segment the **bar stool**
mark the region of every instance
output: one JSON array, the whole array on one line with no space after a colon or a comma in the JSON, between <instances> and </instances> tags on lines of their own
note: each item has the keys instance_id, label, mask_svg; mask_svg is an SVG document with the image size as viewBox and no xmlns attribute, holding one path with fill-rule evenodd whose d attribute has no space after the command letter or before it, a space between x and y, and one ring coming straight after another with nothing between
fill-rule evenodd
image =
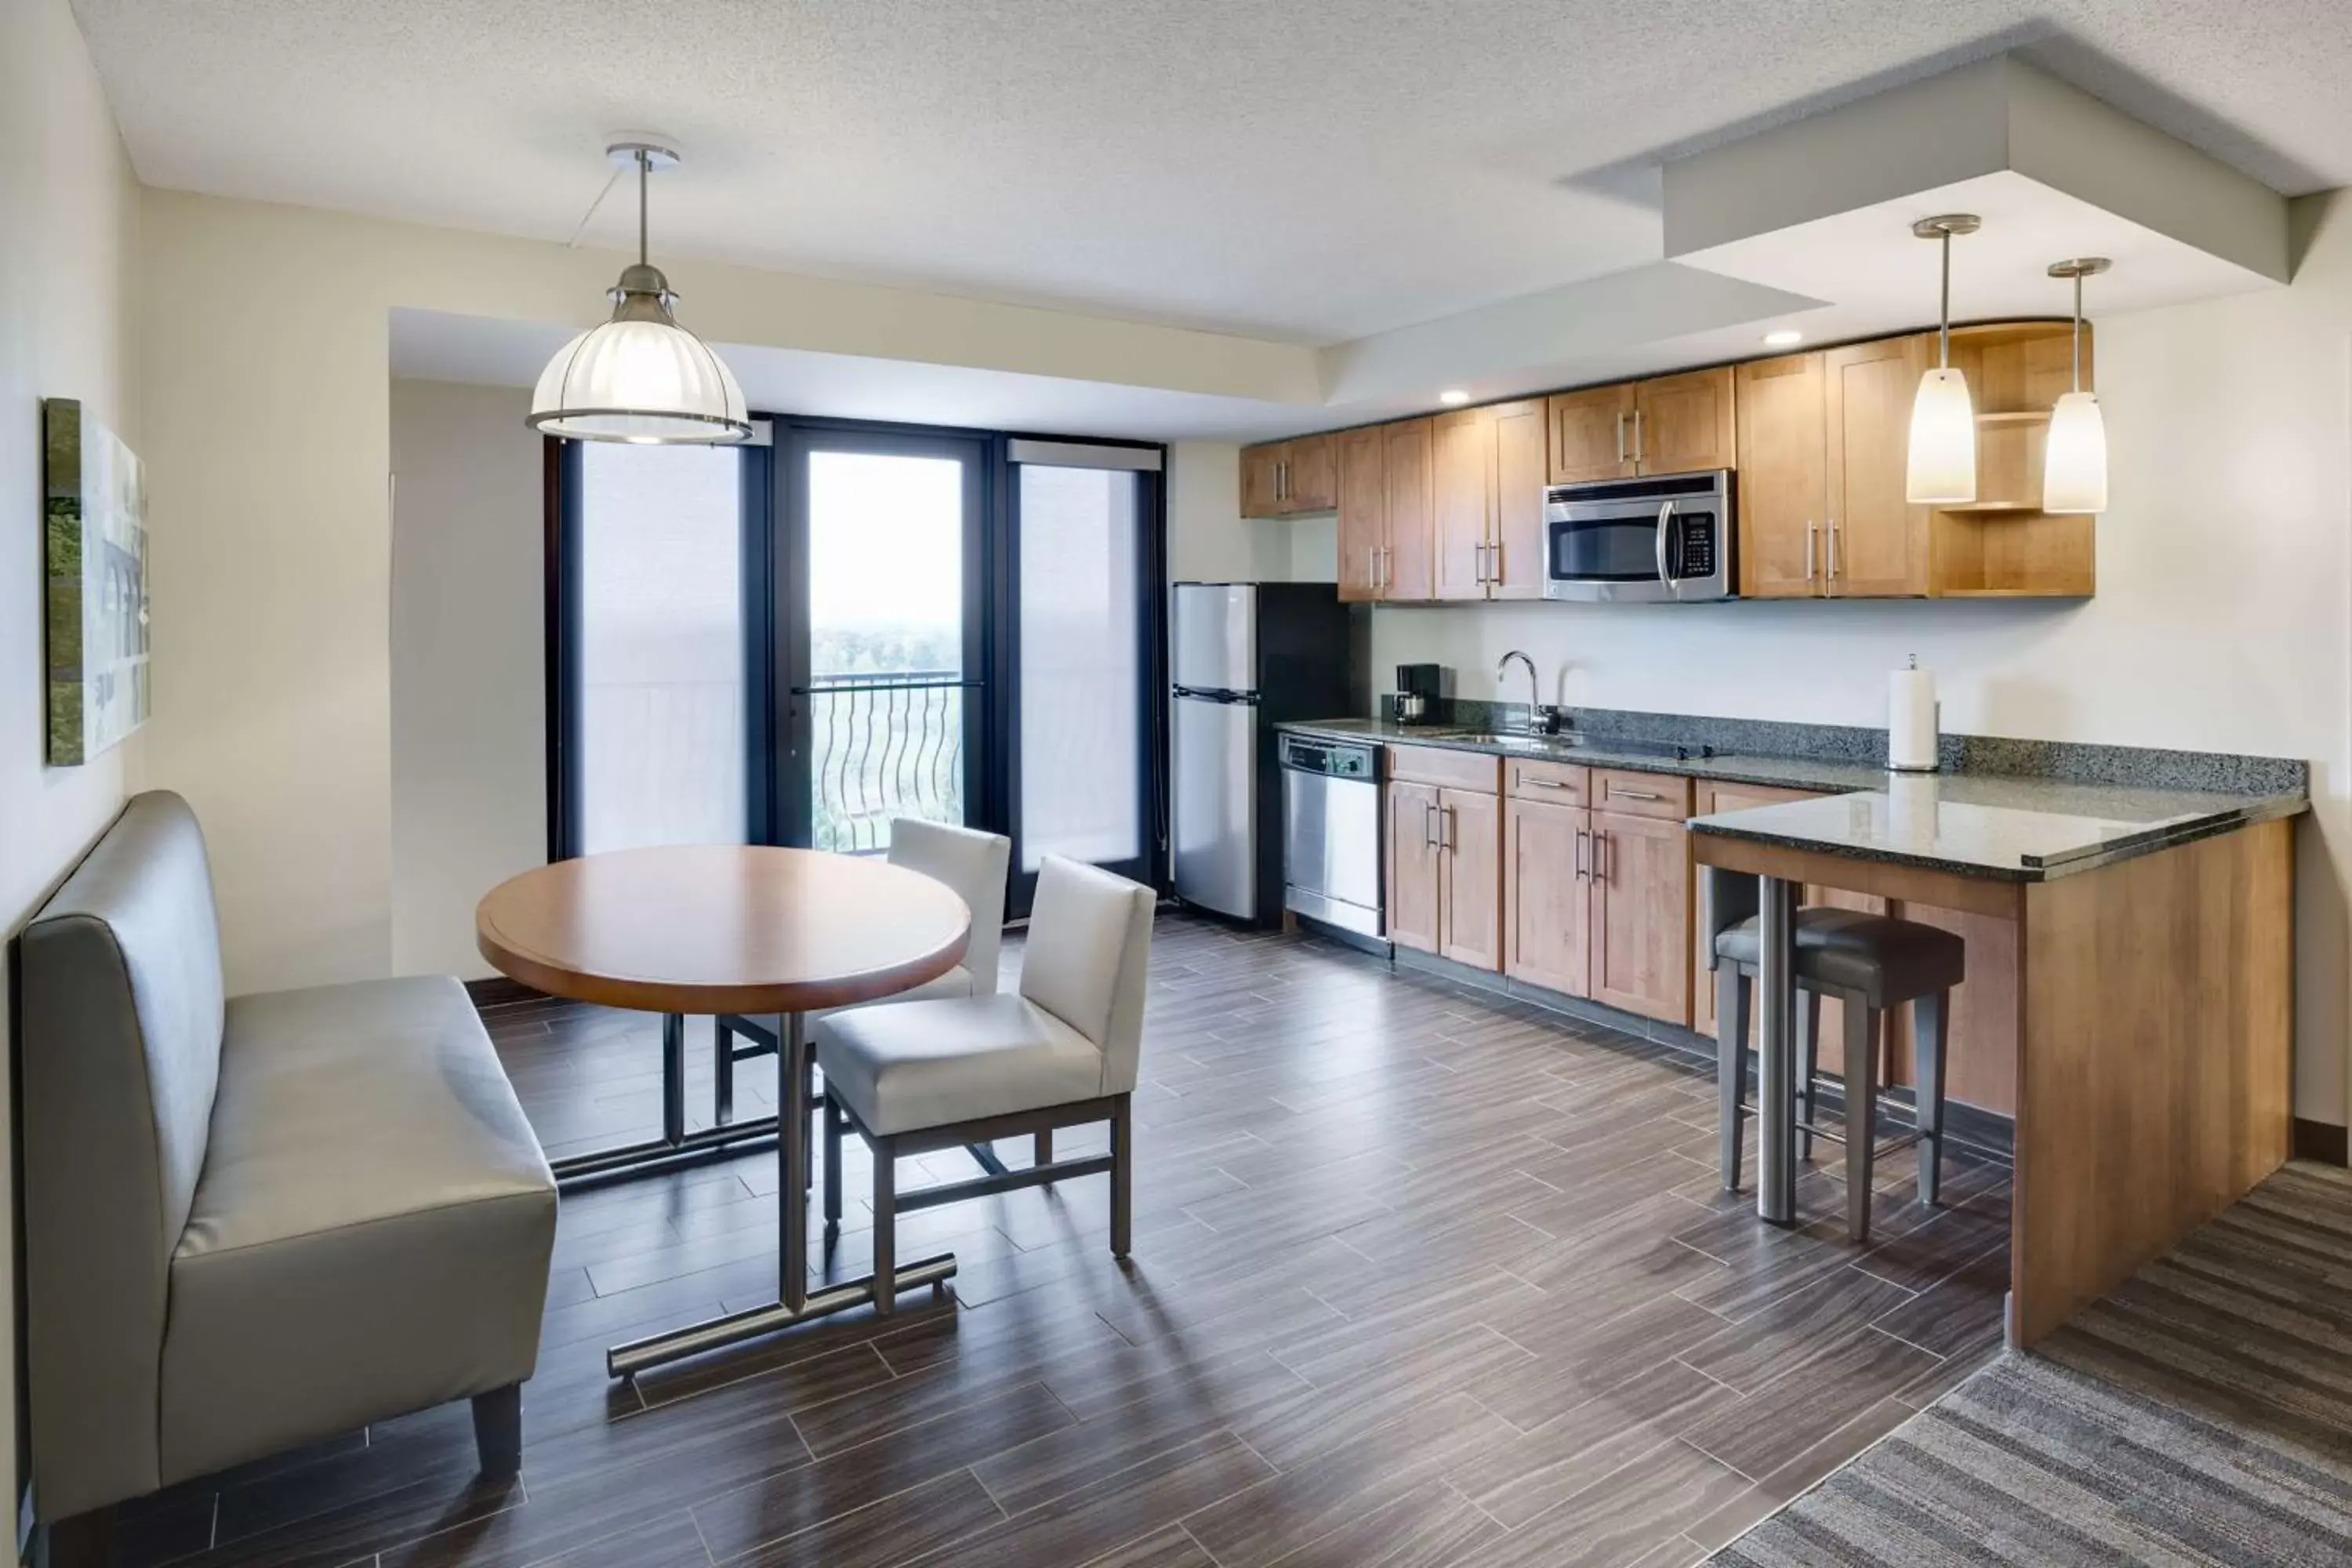
<instances>
[{"instance_id":1,"label":"bar stool","mask_svg":"<svg viewBox=\"0 0 2352 1568\"><path fill-rule=\"evenodd\" d=\"M1959 936L1933 925L1834 908L1800 909L1794 927L1795 982L1800 994L1795 1091L1800 1099L1799 1135L1807 1154L1814 1134L1845 1142L1849 1236L1857 1242L1868 1239L1873 1170L1877 1151L1877 1052L1885 1012L1908 1004L1913 1009L1916 1074L1913 1131L1888 1142L1887 1152L1917 1142L1919 1199L1931 1206L1937 1202L1942 1147L1949 991L1965 978L1965 944ZM1726 1190L1737 1190L1741 1163L1751 1000L1760 959L1760 922L1753 912L1753 879L1739 879L1751 889L1747 909L1718 908L1709 912L1714 932L1710 967L1718 974L1718 1078L1722 1178ZM1843 1134L1817 1125L1814 1119L1820 1000L1825 994L1844 1003L1845 1125Z\"/></svg>"}]
</instances>

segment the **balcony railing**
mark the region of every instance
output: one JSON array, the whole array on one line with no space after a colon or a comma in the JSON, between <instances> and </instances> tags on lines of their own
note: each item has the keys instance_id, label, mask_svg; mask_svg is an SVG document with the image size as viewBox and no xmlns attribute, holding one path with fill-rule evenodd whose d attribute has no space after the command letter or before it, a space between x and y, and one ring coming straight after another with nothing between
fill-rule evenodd
<instances>
[{"instance_id":1,"label":"balcony railing","mask_svg":"<svg viewBox=\"0 0 2352 1568\"><path fill-rule=\"evenodd\" d=\"M814 678L810 688L814 844L817 848L851 853L874 853L887 847L890 819L904 816L951 823L964 822L964 700L967 683L953 671L929 670Z\"/></svg>"}]
</instances>

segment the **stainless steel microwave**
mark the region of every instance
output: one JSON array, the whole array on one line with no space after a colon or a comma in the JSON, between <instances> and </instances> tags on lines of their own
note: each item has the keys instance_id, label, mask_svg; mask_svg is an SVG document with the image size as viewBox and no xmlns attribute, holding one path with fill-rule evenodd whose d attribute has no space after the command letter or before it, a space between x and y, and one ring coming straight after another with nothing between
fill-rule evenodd
<instances>
[{"instance_id":1,"label":"stainless steel microwave","mask_svg":"<svg viewBox=\"0 0 2352 1568\"><path fill-rule=\"evenodd\" d=\"M1546 559L1545 596L1560 600L1650 602L1715 600L1736 596L1738 585L1731 471L1717 470L1552 486L1546 489L1543 520Z\"/></svg>"}]
</instances>

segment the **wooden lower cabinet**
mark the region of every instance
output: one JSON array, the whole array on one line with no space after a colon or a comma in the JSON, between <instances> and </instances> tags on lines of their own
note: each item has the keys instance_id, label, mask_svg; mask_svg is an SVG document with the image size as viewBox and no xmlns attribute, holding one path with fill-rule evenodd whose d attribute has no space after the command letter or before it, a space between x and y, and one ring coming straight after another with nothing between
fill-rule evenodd
<instances>
[{"instance_id":1,"label":"wooden lower cabinet","mask_svg":"<svg viewBox=\"0 0 2352 1568\"><path fill-rule=\"evenodd\" d=\"M1690 1019L1691 901L1692 879L1686 829L1681 820L1597 811L1591 814L1590 995L1596 1002L1685 1026Z\"/></svg>"},{"instance_id":2,"label":"wooden lower cabinet","mask_svg":"<svg viewBox=\"0 0 2352 1568\"><path fill-rule=\"evenodd\" d=\"M1500 874L1503 822L1500 798L1494 795L1444 788L1438 797L1441 846L1441 910L1439 953L1447 959L1486 970L1501 970L1503 961Z\"/></svg>"},{"instance_id":3,"label":"wooden lower cabinet","mask_svg":"<svg viewBox=\"0 0 2352 1568\"><path fill-rule=\"evenodd\" d=\"M1393 781L1387 785L1387 921L1389 939L1398 945L1433 953L1439 952L1441 938L1440 854L1435 819L1441 791L1433 785Z\"/></svg>"},{"instance_id":4,"label":"wooden lower cabinet","mask_svg":"<svg viewBox=\"0 0 2352 1568\"><path fill-rule=\"evenodd\" d=\"M1515 798L1507 803L1505 868L1505 972L1511 977L1576 997L1589 995L1591 889L1587 872L1591 814L1585 808Z\"/></svg>"}]
</instances>

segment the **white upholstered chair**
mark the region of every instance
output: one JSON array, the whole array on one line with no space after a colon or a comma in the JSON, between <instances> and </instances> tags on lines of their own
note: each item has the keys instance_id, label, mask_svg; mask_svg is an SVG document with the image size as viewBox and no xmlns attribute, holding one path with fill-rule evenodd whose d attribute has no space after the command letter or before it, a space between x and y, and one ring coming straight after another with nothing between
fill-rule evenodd
<instances>
[{"instance_id":1,"label":"white upholstered chair","mask_svg":"<svg viewBox=\"0 0 2352 1568\"><path fill-rule=\"evenodd\" d=\"M999 988L999 961L1009 865L1010 841L1006 837L971 828L908 818L893 819L887 861L940 881L958 894L971 912L971 932L963 961L929 983L886 999L891 1003L925 999L994 995ZM733 1120L733 1070L737 1062L777 1052L782 1024L778 1016L723 1016L715 1022L715 1110L718 1121Z\"/></svg>"},{"instance_id":2,"label":"white upholstered chair","mask_svg":"<svg viewBox=\"0 0 2352 1568\"><path fill-rule=\"evenodd\" d=\"M1111 1185L1111 1251L1126 1257L1131 1234L1131 1094L1137 1086L1154 897L1150 889L1089 866L1049 855L1039 871L1017 993L1010 994L886 1003L829 1014L812 1026L814 1057L824 1071L826 1149L823 1198L828 1235L836 1233L843 1206L839 1156L844 1131L855 1129L873 1153L874 1262L878 1311L890 1310L897 1214L1076 1176L1108 1173ZM897 1158L1025 1133L1040 1137L1036 1165L901 1194L895 1188ZM1105 1156L1053 1163L1045 1139L1055 1127L1108 1121L1111 1151Z\"/></svg>"}]
</instances>

